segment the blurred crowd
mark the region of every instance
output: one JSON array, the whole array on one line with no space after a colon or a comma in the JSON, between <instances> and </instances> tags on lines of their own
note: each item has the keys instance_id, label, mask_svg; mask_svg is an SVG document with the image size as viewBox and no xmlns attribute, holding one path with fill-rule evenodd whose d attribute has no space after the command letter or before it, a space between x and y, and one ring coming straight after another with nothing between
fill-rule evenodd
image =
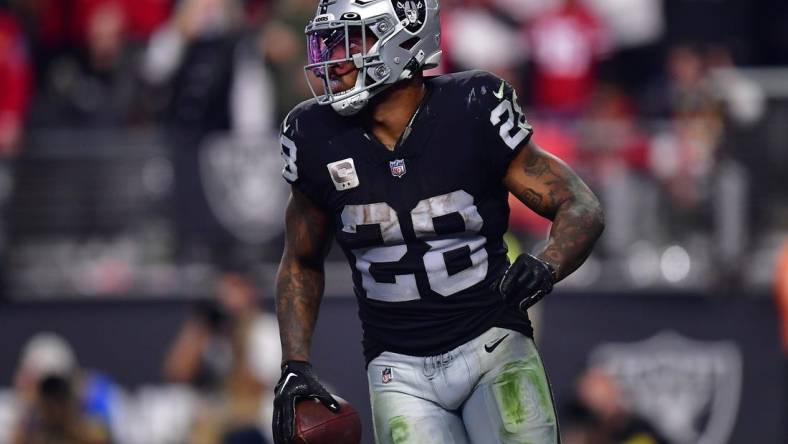
<instances>
[{"instance_id":1,"label":"blurred crowd","mask_svg":"<svg viewBox=\"0 0 788 444\"><path fill-rule=\"evenodd\" d=\"M303 27L316 9L314 0L0 0L0 160L0 203L4 208L5 239L0 239L0 260L19 272L4 288L33 293L37 278L24 282L25 269L40 277L39 256L64 259L44 269L67 269L81 253L93 257L81 268L102 267L108 254L130 276L152 259L167 264L211 263L229 247L258 249L258 260L275 262L280 248L281 210L287 193L278 179L277 126L289 109L310 95L302 70L305 57ZM443 61L430 75L467 69L487 69L513 83L536 130L535 141L572 164L602 197L610 227L594 257L567 285L603 285L611 281L635 288L669 284L696 288L766 287L774 280L774 256L788 226L781 168L788 162L779 142L787 132L778 117L785 101L778 91L739 68L743 65L772 66L788 62L788 39L780 26L782 13L732 0L715 3L720 20L737 24L735 35L708 21L694 3L646 0L442 0L441 6ZM31 210L29 184L53 170L24 170L25 161L63 142L90 148L97 133L119 146L132 135L157 133L167 162L144 166L143 181L167 196L162 202L163 226L150 249L122 223L109 235L89 228L101 212L77 211L85 226L71 243L66 234L33 232L31 220L66 218L59 212L47 218ZM513 206L511 229L520 248L530 249L543 238L548 224L521 206ZM140 291L139 279L87 285L89 293ZM109 198L98 194L104 177L64 205L88 206ZM69 253L43 252L45 246L66 242ZM81 252L87 238L100 253ZM163 293L178 285L164 278ZM169 272L159 266L155 280ZM742 260L759 272L749 273Z\"/></svg>"},{"instance_id":2,"label":"blurred crowd","mask_svg":"<svg viewBox=\"0 0 788 444\"><path fill-rule=\"evenodd\" d=\"M262 260L275 264L281 253L281 212L288 192L281 179L276 126L293 106L311 95L303 73L305 54L304 26L314 12L317 0L0 0L0 297L142 294L204 296L177 334L162 365L163 380L190 387L187 409L130 409L128 399L107 375L80 367L66 339L50 333L32 337L20 357L15 382L15 417L5 437L12 442L149 442L128 418L188 418L175 442L191 434L211 442L265 442L270 436L268 398L279 370L275 319L261 310L252 284ZM778 66L788 65L788 13L779 0L702 2L674 0L441 0L443 61L430 75L469 69L490 70L513 84L535 130L535 141L571 164L587 180L606 206L607 230L592 258L564 285L623 290L663 285L712 290L769 287L779 276L783 303L788 256L788 190L783 173L788 167L788 74ZM578 444L614 442L667 442L653 427L627 409L626 396L602 370L591 368L578 381L565 441ZM511 250L530 249L544 238L549 224L520 205L511 206ZM222 257L242 255L251 266L242 270L222 270ZM133 148L146 153L140 164L127 160ZM175 419L161 426L162 434L175 429ZM113 420L124 407L125 428ZM134 197L138 181L144 197ZM776 257L784 249L779 273Z\"/></svg>"},{"instance_id":3,"label":"blurred crowd","mask_svg":"<svg viewBox=\"0 0 788 444\"><path fill-rule=\"evenodd\" d=\"M274 384L279 377L281 356L276 318L261 307L255 281L244 267L229 266L216 278L212 297L194 304L172 338L161 338L170 343L160 365L161 383L146 390L121 386L111 375L80 363L73 345L63 336L49 330L32 335L21 348L9 397L0 396L0 443L17 444L93 444L186 442L196 444L266 444L272 442L271 428ZM152 361L160 357L148 356Z\"/></svg>"},{"instance_id":4,"label":"blurred crowd","mask_svg":"<svg viewBox=\"0 0 788 444\"><path fill-rule=\"evenodd\" d=\"M303 27L314 12L315 0L3 0L0 4L0 33L3 46L2 147L7 154L19 144L21 129L70 125L126 128L170 123L203 125L205 129L274 129L287 111L310 94L303 78ZM716 105L728 105L736 121L748 123L758 120L763 110L763 95L732 78L712 80L711 72L734 66L733 56L724 42L666 42L666 10L661 0L617 1L607 0L446 0L441 2L444 60L437 72L485 68L512 82L534 114L546 118L616 117L677 118L714 113Z\"/></svg>"},{"instance_id":5,"label":"blurred crowd","mask_svg":"<svg viewBox=\"0 0 788 444\"><path fill-rule=\"evenodd\" d=\"M278 366L281 352L276 341L276 323L269 315L254 306L254 289L241 273L227 272L219 282L217 296L213 302L196 306L173 340L162 364L163 385L149 386L147 394L120 385L110 375L79 363L74 348L65 337L53 332L40 332L29 338L21 350L10 398L0 398L0 414L7 408L10 414L0 418L0 442L12 444L93 444L186 442L194 444L264 444L272 442L271 429L272 386L278 377ZM665 444L696 441L669 435L671 428L663 429L637 412L633 396L618 379L602 366L590 364L577 376L573 390L559 405L562 416L562 441L571 444L603 444L622 443Z\"/></svg>"}]
</instances>

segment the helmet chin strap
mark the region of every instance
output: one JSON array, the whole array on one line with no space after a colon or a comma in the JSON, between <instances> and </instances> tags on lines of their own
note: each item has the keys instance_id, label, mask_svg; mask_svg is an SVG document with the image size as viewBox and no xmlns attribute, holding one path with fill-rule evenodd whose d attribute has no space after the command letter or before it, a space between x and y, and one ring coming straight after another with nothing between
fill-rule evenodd
<instances>
[{"instance_id":1,"label":"helmet chin strap","mask_svg":"<svg viewBox=\"0 0 788 444\"><path fill-rule=\"evenodd\" d=\"M382 88L373 94L368 90L355 94L347 98L331 103L333 110L342 116L350 116L356 114L364 108L368 103L370 98L379 91L386 88ZM364 78L366 75L366 69L363 65L363 59L360 57L356 58L354 54L354 63L358 69L355 87L353 88L363 88Z\"/></svg>"},{"instance_id":2,"label":"helmet chin strap","mask_svg":"<svg viewBox=\"0 0 788 444\"><path fill-rule=\"evenodd\" d=\"M332 109L342 116L350 116L356 114L368 104L370 96L369 91L364 91L348 98L332 103L331 102Z\"/></svg>"}]
</instances>

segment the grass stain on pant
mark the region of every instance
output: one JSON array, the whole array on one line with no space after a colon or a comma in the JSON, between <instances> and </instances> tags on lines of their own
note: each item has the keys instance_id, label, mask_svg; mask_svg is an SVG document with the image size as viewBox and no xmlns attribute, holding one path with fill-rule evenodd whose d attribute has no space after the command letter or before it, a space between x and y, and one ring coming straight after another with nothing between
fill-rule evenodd
<instances>
[{"instance_id":1,"label":"grass stain on pant","mask_svg":"<svg viewBox=\"0 0 788 444\"><path fill-rule=\"evenodd\" d=\"M502 417L505 433L518 435L528 431L532 428L540 428L550 424L555 424L554 412L548 384L540 363L537 358L524 361L517 361L509 363L503 368L494 383L494 395Z\"/></svg>"},{"instance_id":2,"label":"grass stain on pant","mask_svg":"<svg viewBox=\"0 0 788 444\"><path fill-rule=\"evenodd\" d=\"M411 442L411 429L405 416L396 416L391 418L389 422L391 436L394 444L405 444Z\"/></svg>"}]
</instances>

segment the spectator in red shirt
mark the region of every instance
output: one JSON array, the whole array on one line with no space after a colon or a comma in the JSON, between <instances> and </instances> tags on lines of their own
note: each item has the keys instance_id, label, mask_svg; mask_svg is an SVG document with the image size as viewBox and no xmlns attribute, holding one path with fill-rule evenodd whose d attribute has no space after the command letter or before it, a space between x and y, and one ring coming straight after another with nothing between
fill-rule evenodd
<instances>
[{"instance_id":1,"label":"spectator in red shirt","mask_svg":"<svg viewBox=\"0 0 788 444\"><path fill-rule=\"evenodd\" d=\"M139 40L147 40L156 29L168 20L171 12L172 0L124 0L129 19L129 33L132 39Z\"/></svg>"},{"instance_id":2,"label":"spectator in red shirt","mask_svg":"<svg viewBox=\"0 0 788 444\"><path fill-rule=\"evenodd\" d=\"M19 147L23 132L25 116L28 106L31 90L31 72L23 35L19 25L10 14L0 10L0 85L3 85L0 89L0 157L6 157L15 153Z\"/></svg>"},{"instance_id":3,"label":"spectator in red shirt","mask_svg":"<svg viewBox=\"0 0 788 444\"><path fill-rule=\"evenodd\" d=\"M145 94L138 75L137 53L138 49L128 38L130 22L128 11L122 0L73 0L81 3L73 11L70 29L77 45L74 49L57 52L51 58L39 84L39 90L30 122L31 127L74 125L84 128L108 128L132 125L145 125L149 123L153 105L149 95Z\"/></svg>"},{"instance_id":4,"label":"spectator in red shirt","mask_svg":"<svg viewBox=\"0 0 788 444\"><path fill-rule=\"evenodd\" d=\"M578 0L566 0L562 6L533 19L528 27L527 34L534 67L534 78L533 91L536 105L546 110L562 114L574 115L580 112L596 86L596 64L608 48L606 30L593 13Z\"/></svg>"},{"instance_id":5,"label":"spectator in red shirt","mask_svg":"<svg viewBox=\"0 0 788 444\"><path fill-rule=\"evenodd\" d=\"M171 11L172 0L70 0L74 2L71 27L75 41L81 41L85 39L91 18L95 15L97 10L106 9L110 6L118 7L123 10L123 14L127 21L126 26L129 37L133 40L145 40L161 25L168 19Z\"/></svg>"}]
</instances>

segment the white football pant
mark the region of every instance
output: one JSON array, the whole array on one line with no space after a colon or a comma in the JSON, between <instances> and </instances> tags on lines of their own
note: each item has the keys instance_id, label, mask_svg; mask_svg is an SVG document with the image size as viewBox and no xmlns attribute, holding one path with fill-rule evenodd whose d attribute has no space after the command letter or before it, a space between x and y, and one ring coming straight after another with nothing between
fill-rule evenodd
<instances>
[{"instance_id":1,"label":"white football pant","mask_svg":"<svg viewBox=\"0 0 788 444\"><path fill-rule=\"evenodd\" d=\"M508 443L554 444L559 442L558 427L551 391L542 363L532 340L518 332L500 328L492 328L473 340L439 356L421 357L385 352L371 361L367 371L370 388L375 438L378 444L488 444Z\"/></svg>"}]
</instances>

